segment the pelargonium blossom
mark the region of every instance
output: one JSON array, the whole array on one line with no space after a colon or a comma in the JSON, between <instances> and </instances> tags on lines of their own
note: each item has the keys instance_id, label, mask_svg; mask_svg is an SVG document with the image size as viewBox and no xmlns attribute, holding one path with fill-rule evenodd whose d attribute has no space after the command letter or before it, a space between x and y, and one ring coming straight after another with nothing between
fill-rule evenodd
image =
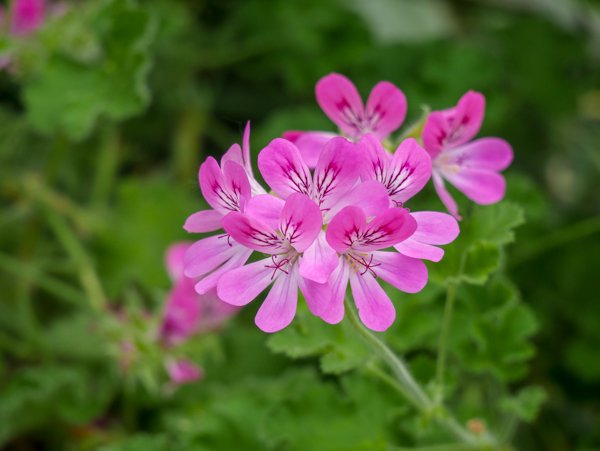
<instances>
[{"instance_id":1,"label":"pelargonium blossom","mask_svg":"<svg viewBox=\"0 0 600 451\"><path fill-rule=\"evenodd\" d=\"M431 160L427 152L412 138L406 139L400 143L393 155L386 151L377 138L371 135L366 135L359 143L366 160L361 177L365 180L376 180L383 184L387 190L390 201L390 206L404 207L406 202L423 189L431 176L432 166ZM459 228L455 219L446 213L427 211L410 213L417 224L417 228L411 236L394 246L397 251L409 257L429 260L437 262L443 257L444 251L438 245L450 244L459 234Z\"/></svg>"},{"instance_id":2,"label":"pelargonium blossom","mask_svg":"<svg viewBox=\"0 0 600 451\"><path fill-rule=\"evenodd\" d=\"M489 137L472 140L479 131L484 117L485 99L483 95L469 90L459 101L455 107L430 113L423 130L423 142L433 161L433 182L438 195L449 212L460 220L457 204L444 186L445 179L473 201L482 205L496 203L505 196L505 179L499 172L507 168L513 160L512 147L503 138Z\"/></svg>"},{"instance_id":3,"label":"pelargonium blossom","mask_svg":"<svg viewBox=\"0 0 600 451\"><path fill-rule=\"evenodd\" d=\"M387 81L381 81L373 87L365 105L354 84L346 77L340 74L332 73L322 78L318 81L315 89L317 102L323 111L339 128L344 135L354 141L369 133L384 141L389 135L400 127L404 120L407 108L406 98L402 91L393 84ZM325 143L337 135L333 133L316 131L312 132L290 131L285 133L283 137L295 143L300 150L307 164L312 168L316 165L319 155Z\"/></svg>"},{"instance_id":4,"label":"pelargonium blossom","mask_svg":"<svg viewBox=\"0 0 600 451\"><path fill-rule=\"evenodd\" d=\"M250 302L272 283L272 287L256 315L255 322L260 329L267 332L275 332L287 326L294 318L297 305L298 289L302 290L309 303L312 299L311 292L306 288L310 283L299 274L298 270L302 254L315 240L323 225L321 213L318 206L305 194L295 193L288 197L280 212L277 220L236 212L228 214L223 221L224 228L233 239L250 249L270 255L266 258L232 270L220 278L218 284L218 296L223 300L233 305L243 306ZM255 201L260 201L262 196L256 196Z\"/></svg>"},{"instance_id":5,"label":"pelargonium blossom","mask_svg":"<svg viewBox=\"0 0 600 451\"><path fill-rule=\"evenodd\" d=\"M347 285L349 280L352 293L361 321L372 330L385 331L395 320L395 309L390 299L375 278L379 277L400 290L411 293L420 291L427 283L427 269L422 261L405 256L397 252L382 251L405 240L415 232L418 225L405 208L390 208L369 220L361 207L349 206L343 209L333 218L327 230L327 242L340 254L338 267L332 275L328 294L325 298L318 316L333 324L342 320L344 313L344 299Z\"/></svg>"},{"instance_id":6,"label":"pelargonium blossom","mask_svg":"<svg viewBox=\"0 0 600 451\"><path fill-rule=\"evenodd\" d=\"M16 0L12 2L10 10L10 34L14 36L26 36L37 30L43 23L45 19L46 9L46 0Z\"/></svg>"}]
</instances>

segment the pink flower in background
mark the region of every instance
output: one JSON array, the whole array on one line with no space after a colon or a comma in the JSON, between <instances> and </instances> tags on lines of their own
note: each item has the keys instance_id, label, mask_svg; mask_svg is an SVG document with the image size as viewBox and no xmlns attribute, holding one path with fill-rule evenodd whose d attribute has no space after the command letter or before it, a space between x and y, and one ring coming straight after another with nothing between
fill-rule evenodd
<instances>
[{"instance_id":1,"label":"pink flower in background","mask_svg":"<svg viewBox=\"0 0 600 451\"><path fill-rule=\"evenodd\" d=\"M281 209L277 219L273 216L261 218L242 213L230 213L223 221L224 228L235 240L248 248L271 256L230 271L221 277L218 283L218 296L232 305L241 306L248 304L273 282L273 285L257 314L255 320L258 327L265 332L273 332L283 329L293 320L297 308L298 288L302 291L310 305L313 300L312 283L301 276L298 271L302 253L314 242L323 225L321 213L318 206L305 194L294 193L290 195ZM261 196L256 196L253 200L261 201Z\"/></svg>"},{"instance_id":2,"label":"pink flower in background","mask_svg":"<svg viewBox=\"0 0 600 451\"><path fill-rule=\"evenodd\" d=\"M365 105L353 83L342 74L332 73L320 79L316 86L316 96L318 104L328 117L339 127L340 131L350 139L355 140L366 134L371 133L380 140L384 140L403 123L406 114L407 106L406 99L402 91L393 84L386 81L381 81L374 86ZM310 167L314 167L324 144L336 134L326 132L309 132L289 131L282 136L295 143L300 150L305 161Z\"/></svg>"},{"instance_id":3,"label":"pink flower in background","mask_svg":"<svg viewBox=\"0 0 600 451\"><path fill-rule=\"evenodd\" d=\"M171 361L166 364L166 368L172 383L176 385L180 385L198 381L203 377L202 369L194 363L185 359L178 359L180 360Z\"/></svg>"},{"instance_id":4,"label":"pink flower in background","mask_svg":"<svg viewBox=\"0 0 600 451\"><path fill-rule=\"evenodd\" d=\"M349 206L340 211L330 223L326 234L328 243L340 255L339 263L328 284L328 292L317 315L327 322L334 323L340 322L344 315L344 298L348 282L362 322L369 328L376 331L385 331L395 320L395 310L391 300L377 281L378 277L405 292L414 293L420 291L427 282L427 269L422 261L405 256L399 253L382 250L405 240L415 232L417 224L414 218L404 208L389 208L369 221L363 210L359 207Z\"/></svg>"},{"instance_id":5,"label":"pink flower in background","mask_svg":"<svg viewBox=\"0 0 600 451\"><path fill-rule=\"evenodd\" d=\"M13 0L10 12L11 16L10 21L10 33L15 36L26 36L37 30L44 22L46 11L46 0Z\"/></svg>"},{"instance_id":6,"label":"pink flower in background","mask_svg":"<svg viewBox=\"0 0 600 451\"><path fill-rule=\"evenodd\" d=\"M168 296L165 307L163 321L160 328L160 336L162 341L169 345L174 345L182 342L194 334L217 329L228 319L237 312L237 309L219 300L214 290L200 296L194 289L195 281L185 276L183 272L184 255L191 245L190 243L178 243L168 247L166 259L167 270L173 282L173 286Z\"/></svg>"},{"instance_id":7,"label":"pink flower in background","mask_svg":"<svg viewBox=\"0 0 600 451\"><path fill-rule=\"evenodd\" d=\"M403 207L406 201L422 190L431 176L432 166L431 160L427 152L412 138L404 140L398 147L393 155L387 152L376 138L370 134L359 141L368 162L363 167L362 178L366 180L377 180L386 187L392 206ZM438 212L417 212L410 215L416 220L417 228L414 234L394 246L397 251L409 257L431 260L436 262L440 261L444 254L444 250L436 246L450 243L459 235L459 229L457 221L450 215Z\"/></svg>"},{"instance_id":8,"label":"pink flower in background","mask_svg":"<svg viewBox=\"0 0 600 451\"><path fill-rule=\"evenodd\" d=\"M505 193L505 179L499 172L507 168L513 160L513 152L511 146L503 139L492 137L472 140L478 132L484 119L485 99L482 94L470 90L459 101L456 107L440 111L434 111L429 116L423 130L423 142L433 161L433 182L438 195L450 213L460 220L457 204L444 186L445 179L473 201L483 205L495 203L501 200Z\"/></svg>"}]
</instances>

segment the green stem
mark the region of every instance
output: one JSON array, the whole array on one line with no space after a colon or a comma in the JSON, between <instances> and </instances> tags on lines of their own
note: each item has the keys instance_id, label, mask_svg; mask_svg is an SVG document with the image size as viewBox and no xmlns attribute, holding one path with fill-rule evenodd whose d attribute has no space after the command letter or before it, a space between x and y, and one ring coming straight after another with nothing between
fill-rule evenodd
<instances>
[{"instance_id":1,"label":"green stem","mask_svg":"<svg viewBox=\"0 0 600 451\"><path fill-rule=\"evenodd\" d=\"M65 220L50 208L45 208L49 223L58 239L62 244L69 255L77 264L79 276L82 286L86 293L92 307L96 309L102 309L105 307L106 297L101 284L91 260L84 248Z\"/></svg>"},{"instance_id":2,"label":"green stem","mask_svg":"<svg viewBox=\"0 0 600 451\"><path fill-rule=\"evenodd\" d=\"M355 328L365 341L379 357L383 359L390 369L398 382L400 392L407 397L407 398L415 408L424 414L430 415L438 409L439 405L432 401L411 374L403 360L399 357L382 341L366 328L361 323L350 301L347 298L345 302L350 321ZM474 447L479 444L478 439L460 425L458 421L445 412L443 415L436 415L436 421L450 433L463 442Z\"/></svg>"},{"instance_id":3,"label":"green stem","mask_svg":"<svg viewBox=\"0 0 600 451\"><path fill-rule=\"evenodd\" d=\"M97 169L92 192L92 204L98 207L103 205L107 202L118 169L120 152L121 146L119 133L115 126L108 126L103 135L101 148L99 148Z\"/></svg>"}]
</instances>

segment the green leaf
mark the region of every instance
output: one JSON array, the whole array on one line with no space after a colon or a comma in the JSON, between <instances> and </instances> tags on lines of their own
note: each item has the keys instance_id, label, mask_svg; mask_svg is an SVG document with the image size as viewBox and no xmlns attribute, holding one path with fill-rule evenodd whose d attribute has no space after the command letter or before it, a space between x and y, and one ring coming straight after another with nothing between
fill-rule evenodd
<instances>
[{"instance_id":1,"label":"green leaf","mask_svg":"<svg viewBox=\"0 0 600 451\"><path fill-rule=\"evenodd\" d=\"M101 117L116 121L123 120L141 112L150 102L150 93L145 83L150 66L149 49L154 31L154 21L147 11L129 1L105 0L100 3L100 7L93 14L82 14L83 18L89 20L87 28L94 31L102 49L102 57L83 62L59 53L52 55L46 63L24 88L24 97L30 122L39 130L46 133L63 133L75 141L86 137ZM81 20L74 14L72 20Z\"/></svg>"},{"instance_id":2,"label":"green leaf","mask_svg":"<svg viewBox=\"0 0 600 451\"><path fill-rule=\"evenodd\" d=\"M527 422L531 422L535 420L543 403L547 400L547 393L545 389L539 386L529 386L522 389L513 397L506 397L500 401L500 405L501 409L516 416L521 420Z\"/></svg>"},{"instance_id":3,"label":"green leaf","mask_svg":"<svg viewBox=\"0 0 600 451\"><path fill-rule=\"evenodd\" d=\"M293 358L321 356L321 369L326 373L338 374L355 368L363 364L370 354L366 346L347 320L335 325L328 324L306 311L298 313L292 325L270 337L268 344L269 348L275 352L283 353Z\"/></svg>"},{"instance_id":4,"label":"green leaf","mask_svg":"<svg viewBox=\"0 0 600 451\"><path fill-rule=\"evenodd\" d=\"M475 372L489 372L501 380L515 380L523 376L527 371L526 362L534 355L534 346L528 341L538 328L538 323L531 309L519 300L516 289L506 281L495 281L485 286L464 286L459 293L459 303L456 315L456 324L461 324L463 330L454 333L452 346L464 365Z\"/></svg>"}]
</instances>

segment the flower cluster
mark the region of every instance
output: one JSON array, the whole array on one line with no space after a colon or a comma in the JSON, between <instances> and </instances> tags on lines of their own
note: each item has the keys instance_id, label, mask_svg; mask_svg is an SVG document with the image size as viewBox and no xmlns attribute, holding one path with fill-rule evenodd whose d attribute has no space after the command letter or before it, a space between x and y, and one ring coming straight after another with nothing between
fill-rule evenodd
<instances>
[{"instance_id":1,"label":"flower cluster","mask_svg":"<svg viewBox=\"0 0 600 451\"><path fill-rule=\"evenodd\" d=\"M384 331L394 322L395 308L377 279L383 280L401 291L414 293L426 286L428 275L424 260L439 261L445 252L437 246L452 242L459 234L457 206L443 186L446 179L476 202L484 204L498 201L504 195L504 180L498 172L509 165L513 151L505 141L493 137L470 141L479 129L483 116L483 95L472 92L467 93L455 108L431 113L423 129L422 144L414 138L404 139L391 153L384 146L390 134L401 126L406 114L405 95L390 82L380 82L373 89L365 106L353 84L340 74L331 74L320 80L316 88L317 101L325 113L340 129L341 134L293 131L271 141L258 155L258 168L270 191L266 191L255 178L250 160L249 125L245 128L242 147L234 143L219 162L210 156L200 167L199 182L204 199L213 208L190 215L183 228L192 233L218 232L191 245L185 256L185 275L198 280L194 289L202 295L216 291L218 299L235 306L245 306L271 285L271 287L255 318L258 327L267 332L275 332L288 326L295 316L299 289L312 313L330 324L340 323L344 315L344 298L349 285L362 322L372 330ZM407 204L427 183L432 176L436 189L450 213L409 211ZM248 263L253 252L261 256Z\"/></svg>"}]
</instances>

